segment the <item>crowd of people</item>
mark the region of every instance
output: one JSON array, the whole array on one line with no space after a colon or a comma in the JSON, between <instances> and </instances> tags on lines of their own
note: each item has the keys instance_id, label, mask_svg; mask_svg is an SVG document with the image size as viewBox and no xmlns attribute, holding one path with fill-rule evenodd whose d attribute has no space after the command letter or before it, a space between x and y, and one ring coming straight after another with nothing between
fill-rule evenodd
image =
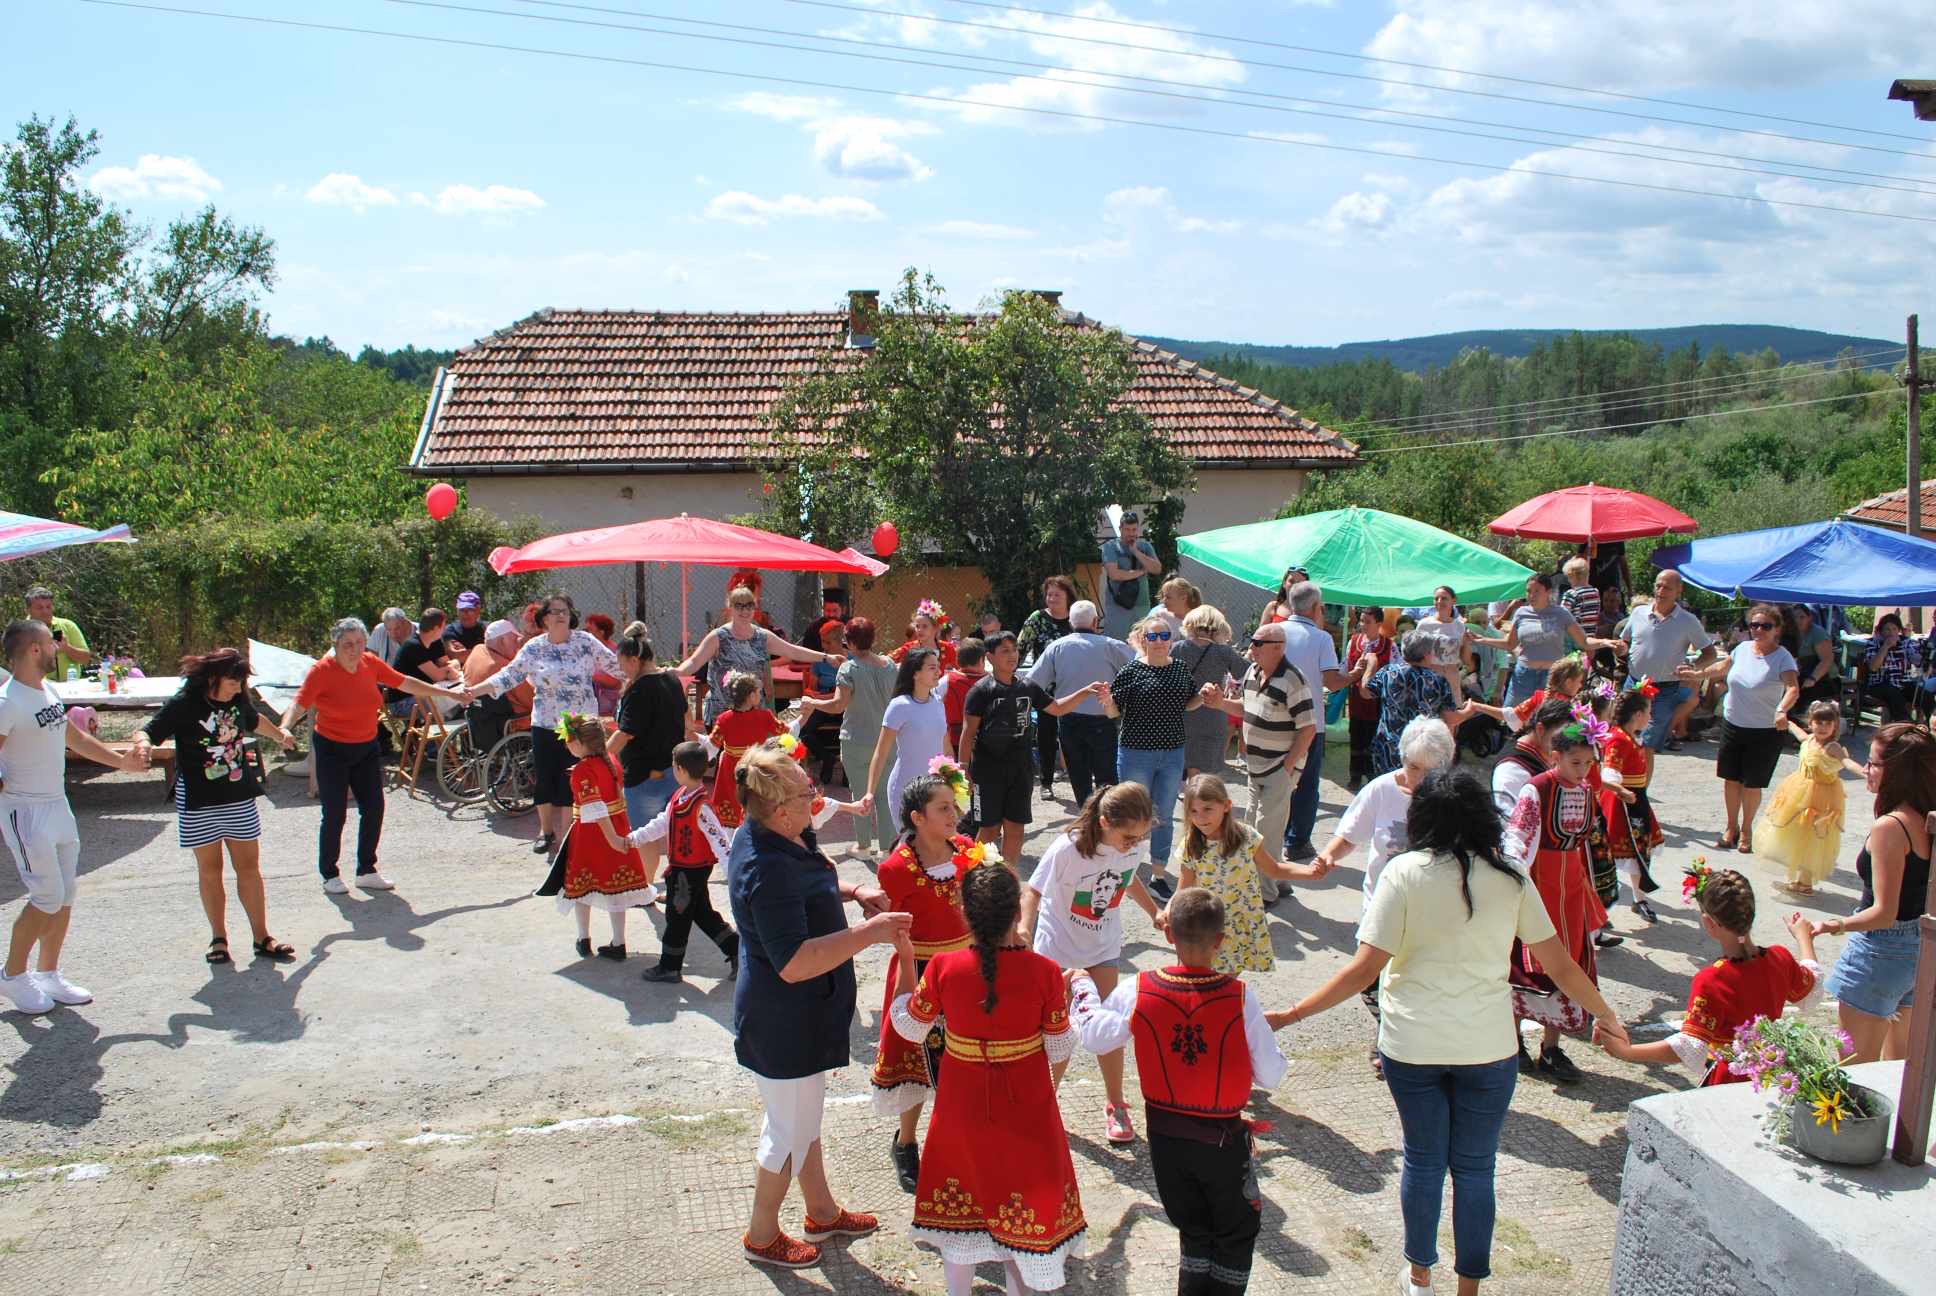
<instances>
[{"instance_id":1,"label":"crowd of people","mask_svg":"<svg viewBox=\"0 0 1936 1296\"><path fill-rule=\"evenodd\" d=\"M1894 717L1917 706L1903 635L1883 618L1866 661L1888 717L1859 764L1847 755L1830 637L1810 610L1754 604L1731 647L1710 636L1670 571L1628 606L1625 567L1582 556L1507 604L1466 608L1444 586L1429 609L1364 608L1334 633L1321 587L1295 566L1257 615L1210 606L1190 581L1163 574L1132 513L1103 554L1103 606L1056 574L1016 633L985 613L966 636L937 602L923 599L890 652L876 623L837 604L794 643L760 609L755 573L729 590L721 622L675 661L655 651L648 626L581 614L562 592L489 622L474 592L442 610L342 619L280 722L250 703L246 655L226 647L183 660L180 691L122 748L73 725L58 692L61 665L90 661L84 638L40 590L4 635L8 677L0 694L0 815L27 894L0 978L0 994L29 1013L90 1000L60 969L81 846L63 786L66 753L131 771L175 745L178 842L196 858L212 963L229 961L224 859L261 959L295 956L270 927L260 864L261 739L289 748L298 719L311 718L323 890L342 895L341 838L353 800L359 817L354 885L382 891L383 716L428 706L530 731L544 894L573 916L578 957L625 960L628 911L663 904L662 948L645 981L681 981L695 927L714 944L734 987L734 1047L764 1106L746 1256L782 1268L816 1263L823 1242L873 1232L880 1219L842 1206L827 1179L819 1135L829 1072L850 1062L859 952L892 947L870 1082L917 1238L942 1254L950 1293L970 1290L975 1263L1000 1261L1010 1292L1057 1289L1086 1229L1056 1091L1078 1046L1098 1055L1107 1141L1137 1141L1124 1060L1133 1045L1157 1192L1181 1239L1179 1292L1242 1292L1260 1222L1245 1104L1286 1074L1277 1032L1360 995L1374 1026L1368 1059L1390 1091L1403 1133L1404 1290L1428 1292L1446 1174L1454 1180L1454 1268L1462 1294L1489 1275L1493 1164L1512 1092L1522 1074L1578 1083L1568 1036L1634 1062L1681 1063L1702 1084L1730 1079L1714 1057L1739 1023L1828 988L1858 1059L1902 1055L1931 847L1922 819L1936 807L1936 738ZM1649 799L1656 754L1689 739L1696 710L1717 701L1723 824L1715 848L1769 857L1789 894L1808 896L1836 867L1847 773L1865 779L1878 815L1856 862L1863 897L1850 916L1791 924L1797 954L1753 943L1756 884L1736 869L1695 867L1689 891L1722 958L1695 981L1688 1019L1664 1043L1635 1045L1597 986L1619 890L1647 924L1661 827ZM1326 983L1278 1008L1241 978L1275 968L1269 908L1356 857L1364 873L1357 951ZM1327 844L1314 843L1327 724L1348 712L1350 801ZM1135 903L1176 952L1166 967L1124 975L1121 903ZM818 834L839 813L873 881L844 880ZM776 709L774 661L808 668L797 714ZM1068 818L1029 866L1024 836L1044 810ZM783 1231L779 1212L796 1177L807 1206L800 1238ZM1801 761L1761 815L1760 802L1791 736ZM1832 973L1814 961L1823 932L1846 936ZM610 940L593 946L592 911L608 915ZM1247 790L1241 804L1226 781L1235 758ZM1497 758L1482 777L1459 751Z\"/></svg>"}]
</instances>

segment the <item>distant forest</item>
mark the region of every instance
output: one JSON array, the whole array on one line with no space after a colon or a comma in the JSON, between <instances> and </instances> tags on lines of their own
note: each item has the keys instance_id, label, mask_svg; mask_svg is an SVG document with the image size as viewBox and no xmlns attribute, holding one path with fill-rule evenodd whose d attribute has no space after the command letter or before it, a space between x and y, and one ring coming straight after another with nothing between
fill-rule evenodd
<instances>
[{"instance_id":1,"label":"distant forest","mask_svg":"<svg viewBox=\"0 0 1936 1296\"><path fill-rule=\"evenodd\" d=\"M420 349L412 345L388 351L367 344L354 358L354 363L384 372L398 381L422 388L429 388L439 367L446 366L456 354L455 350ZM272 341L295 358L349 361L350 357L325 336L306 338L299 343L288 337L278 337Z\"/></svg>"},{"instance_id":2,"label":"distant forest","mask_svg":"<svg viewBox=\"0 0 1936 1296\"><path fill-rule=\"evenodd\" d=\"M1384 360L1401 370L1415 372L1451 365L1468 350L1483 350L1497 357L1515 358L1528 356L1536 349L1576 335L1575 331L1550 329L1503 329L1457 332L1394 340L1353 342L1334 347L1260 345L1244 343L1180 340L1141 335L1144 340L1189 359L1207 362L1213 357L1236 355L1261 363L1304 368L1367 360ZM1779 326L1751 325L1703 325L1671 328L1585 331L1587 338L1627 337L1643 346L1657 346L1665 352L1684 351L1691 345L1703 353L1719 349L1743 355L1773 350L1784 362L1799 363L1826 361L1846 351L1864 353L1899 344L1884 340Z\"/></svg>"}]
</instances>

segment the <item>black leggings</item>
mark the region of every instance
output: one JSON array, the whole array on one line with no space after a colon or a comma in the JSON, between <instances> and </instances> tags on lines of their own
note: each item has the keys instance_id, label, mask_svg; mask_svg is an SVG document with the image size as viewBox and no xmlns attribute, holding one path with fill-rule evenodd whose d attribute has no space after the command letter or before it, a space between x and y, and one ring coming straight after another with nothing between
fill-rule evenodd
<instances>
[{"instance_id":1,"label":"black leggings","mask_svg":"<svg viewBox=\"0 0 1936 1296\"><path fill-rule=\"evenodd\" d=\"M666 918L659 967L673 971L681 971L692 928L696 925L730 959L736 955L738 944L737 935L713 906L708 882L714 865L700 867L680 867L667 870Z\"/></svg>"},{"instance_id":2,"label":"black leggings","mask_svg":"<svg viewBox=\"0 0 1936 1296\"><path fill-rule=\"evenodd\" d=\"M384 770L380 747L375 740L362 743L341 743L318 734L312 737L312 753L322 812L319 840L318 869L325 880L338 878L342 831L346 823L349 798L354 797L358 810L357 875L374 873L385 810L383 791Z\"/></svg>"},{"instance_id":3,"label":"black leggings","mask_svg":"<svg viewBox=\"0 0 1936 1296\"><path fill-rule=\"evenodd\" d=\"M1057 717L1044 710L1037 710L1037 776L1042 787L1046 789L1051 787L1058 764L1058 728Z\"/></svg>"},{"instance_id":4,"label":"black leggings","mask_svg":"<svg viewBox=\"0 0 1936 1296\"><path fill-rule=\"evenodd\" d=\"M1371 745L1378 729L1378 716L1374 714L1364 719L1354 715L1349 718L1350 756L1349 779L1354 786L1359 786L1375 777L1372 767L1371 754Z\"/></svg>"}]
</instances>

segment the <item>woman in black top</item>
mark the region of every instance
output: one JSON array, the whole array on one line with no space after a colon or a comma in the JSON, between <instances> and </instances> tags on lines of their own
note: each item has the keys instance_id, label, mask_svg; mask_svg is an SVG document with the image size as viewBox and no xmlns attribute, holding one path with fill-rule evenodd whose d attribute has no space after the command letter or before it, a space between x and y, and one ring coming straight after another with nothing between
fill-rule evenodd
<instances>
[{"instance_id":1,"label":"woman in black top","mask_svg":"<svg viewBox=\"0 0 1936 1296\"><path fill-rule=\"evenodd\" d=\"M617 731L608 738L607 751L619 759L627 813L630 824L640 828L665 809L676 788L671 759L672 750L687 734L685 691L678 677L659 666L649 641L647 628L641 621L628 625L615 648L625 683L618 702L616 716Z\"/></svg>"},{"instance_id":2,"label":"woman in black top","mask_svg":"<svg viewBox=\"0 0 1936 1296\"><path fill-rule=\"evenodd\" d=\"M1926 826L1927 816L1936 809L1936 738L1923 726L1898 723L1883 726L1872 739L1867 764L1867 785L1875 794L1875 818L1855 863L1863 887L1859 910L1850 916L1810 924L1815 935L1849 933L1824 990L1837 1001L1840 1025L1853 1040L1852 1063L1905 1058L1909 1036L1908 1008L1914 991L1920 945L1919 922L1928 898L1932 845Z\"/></svg>"},{"instance_id":3,"label":"woman in black top","mask_svg":"<svg viewBox=\"0 0 1936 1296\"><path fill-rule=\"evenodd\" d=\"M236 876L236 888L250 925L255 955L283 961L294 957L294 948L271 937L267 924L264 885L259 866L260 821L255 799L260 796L262 763L251 735L270 737L287 751L293 740L278 724L257 712L247 695L248 661L236 648L219 648L205 655L185 657L181 663L182 687L134 738L135 751L145 762L151 744L174 741L177 759L176 801L180 844L192 851L197 864L201 900L213 934L205 958L212 965L231 961L226 934L226 901L222 869L224 845Z\"/></svg>"},{"instance_id":4,"label":"woman in black top","mask_svg":"<svg viewBox=\"0 0 1936 1296\"><path fill-rule=\"evenodd\" d=\"M1173 633L1163 616L1151 616L1132 628L1130 641L1139 655L1119 672L1101 699L1107 715L1120 718L1116 772L1121 781L1138 783L1150 792L1157 819L1150 840L1152 871L1149 888L1164 903L1175 891L1166 874L1173 838L1173 811L1181 786L1185 762L1184 716L1221 691L1214 683L1197 688L1187 667L1172 658Z\"/></svg>"},{"instance_id":5,"label":"woman in black top","mask_svg":"<svg viewBox=\"0 0 1936 1296\"><path fill-rule=\"evenodd\" d=\"M734 838L726 872L741 963L734 996L735 1053L741 1065L754 1073L763 1108L752 1218L742 1244L750 1261L796 1269L818 1261L818 1243L834 1236L861 1236L878 1228L877 1218L844 1210L837 1204L827 1181L820 1138L827 1072L848 1064L857 988L852 958L870 944L890 943L910 926L911 914L886 912L887 897L874 885L841 881L833 863L819 850L811 821L815 790L807 773L771 741L749 751L735 769L737 790L747 818ZM799 1177L806 1207L804 1243L781 1232L778 1213L794 1177ZM852 900L871 916L856 927L848 928L843 903Z\"/></svg>"},{"instance_id":6,"label":"woman in black top","mask_svg":"<svg viewBox=\"0 0 1936 1296\"><path fill-rule=\"evenodd\" d=\"M1046 577L1042 586L1043 606L1032 611L1024 620L1016 639L1021 656L1021 668L1025 670L1034 665L1049 645L1073 631L1069 613L1077 597L1076 585L1068 576L1059 574ZM1045 795L1052 794L1059 739L1057 717L1043 710L1037 713L1037 775Z\"/></svg>"}]
</instances>

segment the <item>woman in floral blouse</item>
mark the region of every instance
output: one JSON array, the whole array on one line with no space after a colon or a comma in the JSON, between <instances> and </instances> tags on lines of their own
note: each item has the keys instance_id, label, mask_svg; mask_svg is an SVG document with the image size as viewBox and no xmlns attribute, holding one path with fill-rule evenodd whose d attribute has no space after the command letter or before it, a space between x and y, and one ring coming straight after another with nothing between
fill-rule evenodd
<instances>
[{"instance_id":1,"label":"woman in floral blouse","mask_svg":"<svg viewBox=\"0 0 1936 1296\"><path fill-rule=\"evenodd\" d=\"M533 759L535 791L541 835L533 853L546 854L555 848L561 827L568 821L572 797L567 779L573 760L556 731L564 714L597 715L599 711L593 678L596 673L619 674L617 653L577 627L578 617L569 595L555 593L546 598L540 614L541 635L526 641L510 664L465 692L467 702L477 693L495 697L528 680L535 689L532 717Z\"/></svg>"},{"instance_id":2,"label":"woman in floral blouse","mask_svg":"<svg viewBox=\"0 0 1936 1296\"><path fill-rule=\"evenodd\" d=\"M1361 657L1357 690L1380 703L1379 723L1370 748L1371 775L1375 777L1398 770L1403 763L1398 741L1407 723L1419 715L1436 717L1453 729L1465 715L1455 706L1450 684L1429 662L1438 641L1431 635L1414 629L1401 643L1402 660L1371 672L1375 657Z\"/></svg>"}]
</instances>

